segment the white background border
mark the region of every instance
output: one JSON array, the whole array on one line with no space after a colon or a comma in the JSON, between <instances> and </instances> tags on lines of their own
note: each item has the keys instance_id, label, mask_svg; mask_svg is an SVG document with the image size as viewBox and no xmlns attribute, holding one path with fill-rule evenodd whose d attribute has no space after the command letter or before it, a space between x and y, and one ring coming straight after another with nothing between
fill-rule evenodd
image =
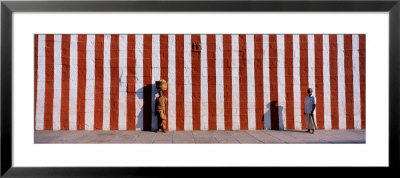
<instances>
[{"instance_id":1,"label":"white background border","mask_svg":"<svg viewBox=\"0 0 400 178\"><path fill-rule=\"evenodd\" d=\"M389 22L388 13L383 12L375 13L257 13L150 13L24 13L14 12L13 17L13 157L13 166L18 167L65 167L72 166L76 167L95 166L104 167L127 166L388 166L388 64L388 32ZM253 33L268 34L331 33L335 34L346 33L366 33L366 108L373 108L366 111L367 127L366 131L367 139L366 144L262 144L258 145L250 144L198 144L194 145L184 144L162 144L165 160L160 160L159 150L161 145L137 144L34 144L33 127L33 99L34 33L57 33L74 34L79 33L88 34L101 33L128 34L142 33L170 34L207 33L216 34L225 33L234 34L240 33L249 34Z\"/></svg>"}]
</instances>

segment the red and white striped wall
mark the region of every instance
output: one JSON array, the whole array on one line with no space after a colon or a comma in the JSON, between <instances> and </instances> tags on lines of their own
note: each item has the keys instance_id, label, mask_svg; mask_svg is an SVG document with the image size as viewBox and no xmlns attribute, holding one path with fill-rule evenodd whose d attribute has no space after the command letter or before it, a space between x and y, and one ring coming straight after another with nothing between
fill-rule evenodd
<instances>
[{"instance_id":1,"label":"red and white striped wall","mask_svg":"<svg viewBox=\"0 0 400 178\"><path fill-rule=\"evenodd\" d=\"M365 35L353 34L338 35L334 34L326 35L289 34L281 35L239 34L207 35L144 35L126 34L114 35L66 35L40 34L35 36L35 66L34 81L35 130L157 130L157 118L154 113L156 89L154 84L156 80L163 79L168 81L168 90L165 94L168 98L168 130L220 130L305 129L304 102L307 88L313 88L316 99L316 121L319 129L365 129L365 89ZM201 51L192 51L192 45L195 41L201 45Z\"/></svg>"}]
</instances>

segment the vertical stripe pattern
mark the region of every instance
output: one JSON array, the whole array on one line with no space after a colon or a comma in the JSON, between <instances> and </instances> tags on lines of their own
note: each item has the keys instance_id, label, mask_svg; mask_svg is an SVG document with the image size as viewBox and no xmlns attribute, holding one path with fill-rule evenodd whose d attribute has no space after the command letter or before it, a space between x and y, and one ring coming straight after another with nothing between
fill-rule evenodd
<instances>
[{"instance_id":1,"label":"vertical stripe pattern","mask_svg":"<svg viewBox=\"0 0 400 178\"><path fill-rule=\"evenodd\" d=\"M191 70L192 66L192 57L191 52L192 47L191 42L192 42L191 37L191 35L184 35L184 46L183 53L184 51L183 58L183 73L184 73L183 77L184 103L183 101L184 107L184 130L193 130L193 121L192 102L192 73L193 71Z\"/></svg>"},{"instance_id":2,"label":"vertical stripe pattern","mask_svg":"<svg viewBox=\"0 0 400 178\"><path fill-rule=\"evenodd\" d=\"M338 49L337 36L335 35L329 35L329 61L330 81L330 90L331 110L331 125L332 129L339 129L338 98L338 65L337 61Z\"/></svg>"},{"instance_id":3,"label":"vertical stripe pattern","mask_svg":"<svg viewBox=\"0 0 400 178\"><path fill-rule=\"evenodd\" d=\"M62 81L61 92L61 114L60 118L61 122L61 130L69 130L69 116L70 118L69 111L69 101L70 81L70 67L71 69L70 62L70 46L71 36L69 35L62 35L61 59L62 60L61 83Z\"/></svg>"},{"instance_id":4,"label":"vertical stripe pattern","mask_svg":"<svg viewBox=\"0 0 400 178\"><path fill-rule=\"evenodd\" d=\"M168 57L169 53L168 48L169 41L168 40L168 35L160 35L160 79L166 80L168 83ZM167 97L168 97L168 90L166 90L163 95ZM167 114L167 121L168 123L168 112ZM167 124L166 128L168 131L168 124Z\"/></svg>"},{"instance_id":5,"label":"vertical stripe pattern","mask_svg":"<svg viewBox=\"0 0 400 178\"><path fill-rule=\"evenodd\" d=\"M77 77L78 81L77 88L77 106L76 104L77 109L76 113L77 117L77 129L80 130L84 130L85 128L85 101L86 81L86 66L87 40L87 36L85 35L78 35L78 42L77 47L78 45L77 54L78 58L77 59Z\"/></svg>"},{"instance_id":6,"label":"vertical stripe pattern","mask_svg":"<svg viewBox=\"0 0 400 178\"><path fill-rule=\"evenodd\" d=\"M271 129L274 130L278 130L279 128L279 118L278 111L279 107L278 102L278 70L278 64L277 43L277 35L269 35L269 76L270 96L270 100L268 101L268 105L270 116L270 121L269 119Z\"/></svg>"},{"instance_id":7,"label":"vertical stripe pattern","mask_svg":"<svg viewBox=\"0 0 400 178\"><path fill-rule=\"evenodd\" d=\"M225 130L232 130L232 61L232 48L231 35L223 35L223 69L224 97L224 120Z\"/></svg>"},{"instance_id":8,"label":"vertical stripe pattern","mask_svg":"<svg viewBox=\"0 0 400 178\"><path fill-rule=\"evenodd\" d=\"M111 64L110 63L111 35L104 35L104 63L103 61L104 69L104 73L103 78L104 76L103 85L103 100L104 98L103 107L103 130L110 130L110 101L111 95L110 97L111 77L111 67L110 69Z\"/></svg>"},{"instance_id":9,"label":"vertical stripe pattern","mask_svg":"<svg viewBox=\"0 0 400 178\"><path fill-rule=\"evenodd\" d=\"M36 33L34 36L34 104L34 130L36 130L36 114L37 96L37 83L38 65L38 36Z\"/></svg>"},{"instance_id":10,"label":"vertical stripe pattern","mask_svg":"<svg viewBox=\"0 0 400 178\"><path fill-rule=\"evenodd\" d=\"M119 75L119 35L111 35L110 48L110 84L109 89L110 87L110 101L109 99L110 107L110 130L118 130L118 126L119 106Z\"/></svg>"},{"instance_id":11,"label":"vertical stripe pattern","mask_svg":"<svg viewBox=\"0 0 400 178\"><path fill-rule=\"evenodd\" d=\"M77 93L78 87L77 89L78 79L78 58L77 54L78 44L78 35L71 35L70 44L70 59L69 65L70 63L70 67L69 96L69 130L77 130L77 101L78 103L77 97Z\"/></svg>"},{"instance_id":12,"label":"vertical stripe pattern","mask_svg":"<svg viewBox=\"0 0 400 178\"><path fill-rule=\"evenodd\" d=\"M36 99L35 116L35 126L36 130L43 130L44 128L44 109L45 89L45 76L46 72L45 68L46 64L45 59L45 53L46 49L45 46L46 40L45 42L46 35L38 35L38 56L37 79Z\"/></svg>"},{"instance_id":13,"label":"vertical stripe pattern","mask_svg":"<svg viewBox=\"0 0 400 178\"><path fill-rule=\"evenodd\" d=\"M62 72L61 74L62 68L62 35L54 35L54 84L53 111L53 130L60 130L61 128L61 98L62 94L61 90L62 85L61 80L62 82Z\"/></svg>"},{"instance_id":14,"label":"vertical stripe pattern","mask_svg":"<svg viewBox=\"0 0 400 178\"><path fill-rule=\"evenodd\" d=\"M361 129L361 109L360 80L360 71L358 65L359 67L359 42L358 44L359 39L358 35L352 35L352 59L353 77L354 97L353 101L355 102L353 103L354 109L354 128L359 129Z\"/></svg>"},{"instance_id":15,"label":"vertical stripe pattern","mask_svg":"<svg viewBox=\"0 0 400 178\"><path fill-rule=\"evenodd\" d=\"M345 85L345 89L346 97L345 96L346 102L346 128L349 129L354 129L354 102L353 75L353 69L354 71L353 64L353 54L352 35L344 35L344 58L345 82L344 80Z\"/></svg>"},{"instance_id":16,"label":"vertical stripe pattern","mask_svg":"<svg viewBox=\"0 0 400 178\"><path fill-rule=\"evenodd\" d=\"M282 130L286 129L286 110L288 109L284 109L282 108L286 108L286 104L285 79L286 79L285 74L285 54L284 45L285 47L284 35L277 35L277 51L278 55L277 64L277 77L278 81L277 85L278 89L278 105L277 109L278 111L279 129Z\"/></svg>"},{"instance_id":17,"label":"vertical stripe pattern","mask_svg":"<svg viewBox=\"0 0 400 178\"><path fill-rule=\"evenodd\" d=\"M84 102L85 100L85 130L93 130L94 128L94 111L95 89L95 35L87 35L87 45L86 66L86 80L85 97Z\"/></svg>"},{"instance_id":18,"label":"vertical stripe pattern","mask_svg":"<svg viewBox=\"0 0 400 178\"><path fill-rule=\"evenodd\" d=\"M255 130L256 126L256 122L255 103L256 99L255 98L255 89L254 60L254 35L246 35L246 51L247 57L246 55L247 61L247 82L248 104L247 102L248 108L248 129L251 130Z\"/></svg>"},{"instance_id":19,"label":"vertical stripe pattern","mask_svg":"<svg viewBox=\"0 0 400 178\"><path fill-rule=\"evenodd\" d=\"M152 62L152 66L151 70L152 72L151 76L152 82L151 80L152 86L152 92L151 96L152 96L151 100L152 110L152 117L151 126L152 130L156 130L157 128L158 121L155 110L156 99L155 98L158 91L154 84L156 83L154 82L160 80L160 35L152 35L152 57L151 55Z\"/></svg>"},{"instance_id":20,"label":"vertical stripe pattern","mask_svg":"<svg viewBox=\"0 0 400 178\"><path fill-rule=\"evenodd\" d=\"M246 35L240 34L242 35L239 35L239 64L239 98L240 108L239 112L240 118L240 130L247 130L248 128L248 100L247 95L248 97L247 84L247 62L246 57L247 59L246 40Z\"/></svg>"},{"instance_id":21,"label":"vertical stripe pattern","mask_svg":"<svg viewBox=\"0 0 400 178\"><path fill-rule=\"evenodd\" d=\"M304 111L302 109L302 104L301 104L303 100L301 97L300 76L300 40L299 35L293 35L293 98L294 108L293 106L294 112L294 124L296 125L293 127L297 130L302 129L302 116Z\"/></svg>"},{"instance_id":22,"label":"vertical stripe pattern","mask_svg":"<svg viewBox=\"0 0 400 178\"><path fill-rule=\"evenodd\" d=\"M286 129L294 129L295 120L294 119L294 105L293 86L293 36L291 35L284 35L284 46L285 48L284 53L285 73L285 80L286 106Z\"/></svg>"},{"instance_id":23,"label":"vertical stripe pattern","mask_svg":"<svg viewBox=\"0 0 400 178\"><path fill-rule=\"evenodd\" d=\"M201 49L202 49L200 53L201 63L200 61L201 66L200 71L201 69L201 73L200 90L201 90L200 94L200 103L201 101L200 108L201 112L200 121L200 126L201 130L208 130L208 112L209 114L208 106L209 102L208 101L208 73L207 68L208 64L207 57L207 35L200 35L201 45Z\"/></svg>"},{"instance_id":24,"label":"vertical stripe pattern","mask_svg":"<svg viewBox=\"0 0 400 178\"><path fill-rule=\"evenodd\" d=\"M45 81L44 79L45 86L44 107L44 130L53 130L53 110L54 84L54 35L46 35L45 40Z\"/></svg>"},{"instance_id":25,"label":"vertical stripe pattern","mask_svg":"<svg viewBox=\"0 0 400 178\"><path fill-rule=\"evenodd\" d=\"M254 35L254 69L255 95L255 115L256 129L259 130L264 129L264 93L263 88L264 84L263 77L263 46L265 46L263 43L263 36L261 35Z\"/></svg>"},{"instance_id":26,"label":"vertical stripe pattern","mask_svg":"<svg viewBox=\"0 0 400 178\"><path fill-rule=\"evenodd\" d=\"M177 98L176 91L176 72L175 74L176 68L176 61L175 54L176 56L175 45L176 47L175 35L168 35L168 87L168 116L168 129L171 130L176 130L176 115L177 117L176 108L176 102Z\"/></svg>"},{"instance_id":27,"label":"vertical stripe pattern","mask_svg":"<svg viewBox=\"0 0 400 178\"><path fill-rule=\"evenodd\" d=\"M345 60L344 54L345 56L344 47L344 35L337 35L337 71L338 91L338 95L339 125L339 129L344 129L347 127L347 123L346 106L347 105L346 100L346 95L345 78L345 68L344 64Z\"/></svg>"},{"instance_id":28,"label":"vertical stripe pattern","mask_svg":"<svg viewBox=\"0 0 400 178\"><path fill-rule=\"evenodd\" d=\"M324 98L324 82L323 61L323 40L322 35L315 35L314 38L314 52L315 58L314 62L315 76L315 90L314 94L316 97L316 103L319 103L318 104L315 110L316 110L316 115L315 113L317 127L320 129L324 129L324 121L325 117L324 112L325 103Z\"/></svg>"},{"instance_id":29,"label":"vertical stripe pattern","mask_svg":"<svg viewBox=\"0 0 400 178\"><path fill-rule=\"evenodd\" d=\"M215 35L207 35L207 40L206 38L207 44L207 66L208 86L208 126L209 130L216 130L217 126L216 119L216 73L215 67L216 63L216 57L215 53L216 49Z\"/></svg>"},{"instance_id":30,"label":"vertical stripe pattern","mask_svg":"<svg viewBox=\"0 0 400 178\"><path fill-rule=\"evenodd\" d=\"M152 35L147 34L143 36L143 120L143 130L145 130L149 131L152 129L153 113L153 108L152 104L154 103L153 100L154 96L153 98L152 69Z\"/></svg>"},{"instance_id":31,"label":"vertical stripe pattern","mask_svg":"<svg viewBox=\"0 0 400 178\"><path fill-rule=\"evenodd\" d=\"M264 99L263 97L264 114L263 118L264 124L264 129L266 129L270 130L271 128L271 113L270 92L270 88L269 65L270 67L269 58L269 47L270 49L269 40L269 35L264 35L262 36L263 40L263 64L262 62L263 70L263 87Z\"/></svg>"},{"instance_id":32,"label":"vertical stripe pattern","mask_svg":"<svg viewBox=\"0 0 400 178\"><path fill-rule=\"evenodd\" d=\"M332 128L331 113L331 97L330 76L330 62L329 58L330 54L330 39L329 35L323 35L323 42L322 40L323 48L323 78L324 104L324 108L323 106L324 112L324 128L326 129L330 129Z\"/></svg>"},{"instance_id":33,"label":"vertical stripe pattern","mask_svg":"<svg viewBox=\"0 0 400 178\"><path fill-rule=\"evenodd\" d=\"M301 35L299 36L300 60L300 68L299 66L300 72L300 92L299 90L301 98L300 100L301 106L301 114L302 112L301 127L304 130L306 126L305 121L305 115L303 114L305 109L305 105L304 100L308 94L307 93L307 89L309 88L308 67L308 51L308 36L306 35Z\"/></svg>"},{"instance_id":34,"label":"vertical stripe pattern","mask_svg":"<svg viewBox=\"0 0 400 178\"><path fill-rule=\"evenodd\" d=\"M224 71L223 64L223 36L221 35L216 35L216 50L215 57L216 55L215 65L215 69L216 77L215 75L216 81L216 117L217 123L216 121L217 126L217 130L224 130L225 125L224 118L224 104L225 106L224 99L225 101L224 94L224 84L223 75Z\"/></svg>"},{"instance_id":35,"label":"vertical stripe pattern","mask_svg":"<svg viewBox=\"0 0 400 178\"><path fill-rule=\"evenodd\" d=\"M143 118L144 112L144 107L143 103L144 97L144 90L143 85L144 87L143 76L143 38L144 40L143 35L135 35L135 74L136 78L135 83L135 88L134 92L136 93L135 98L135 106L136 114L135 112L136 120L136 130L144 130L144 116Z\"/></svg>"},{"instance_id":36,"label":"vertical stripe pattern","mask_svg":"<svg viewBox=\"0 0 400 178\"><path fill-rule=\"evenodd\" d=\"M175 38L175 72L176 76L175 79L176 81L175 90L178 95L175 96L176 100L176 111L175 109L176 115L176 123L175 121L176 126L176 130L184 130L185 110L185 103L184 80L184 36L182 35L176 35Z\"/></svg>"},{"instance_id":37,"label":"vertical stripe pattern","mask_svg":"<svg viewBox=\"0 0 400 178\"><path fill-rule=\"evenodd\" d=\"M136 42L135 39L135 35L128 35L127 38L127 71L126 75L127 83L127 90L126 113L127 123L126 121L127 127L126 125L127 130L136 130L136 113L135 96L136 90L135 86L136 78L135 55L136 54L135 47Z\"/></svg>"},{"instance_id":38,"label":"vertical stripe pattern","mask_svg":"<svg viewBox=\"0 0 400 178\"><path fill-rule=\"evenodd\" d=\"M192 110L193 130L200 130L200 113L201 97L200 99L201 93L201 66L200 51L195 50L195 48L201 48L197 45L196 47L196 44L200 44L201 43L200 39L200 35L192 35L191 40L190 47L191 45L191 59L192 87Z\"/></svg>"},{"instance_id":39,"label":"vertical stripe pattern","mask_svg":"<svg viewBox=\"0 0 400 178\"><path fill-rule=\"evenodd\" d=\"M118 130L126 130L127 128L127 41L127 35L119 35L119 76L118 74L119 82L119 104L118 102L119 107L118 122Z\"/></svg>"},{"instance_id":40,"label":"vertical stripe pattern","mask_svg":"<svg viewBox=\"0 0 400 178\"><path fill-rule=\"evenodd\" d=\"M360 35L359 36L359 50L358 48L359 56L359 70L360 76L359 81L360 79L360 84L361 112L361 127L362 129L366 129L366 35L364 34ZM355 43L357 43L357 41L352 41Z\"/></svg>"},{"instance_id":41,"label":"vertical stripe pattern","mask_svg":"<svg viewBox=\"0 0 400 178\"><path fill-rule=\"evenodd\" d=\"M305 128L304 100L307 95L307 88L313 88L316 101L315 118L319 129L366 129L365 101L365 62L365 34L342 35L330 34L322 35L272 34L268 35L256 34L185 34L153 35L129 34L63 35L41 34L34 36L35 51L34 56L34 130L157 130L159 125L155 110L157 92L155 81L163 79L168 81L168 89L163 95L168 97L167 127L168 131L193 130L260 130L264 129L289 130L300 130Z\"/></svg>"}]
</instances>

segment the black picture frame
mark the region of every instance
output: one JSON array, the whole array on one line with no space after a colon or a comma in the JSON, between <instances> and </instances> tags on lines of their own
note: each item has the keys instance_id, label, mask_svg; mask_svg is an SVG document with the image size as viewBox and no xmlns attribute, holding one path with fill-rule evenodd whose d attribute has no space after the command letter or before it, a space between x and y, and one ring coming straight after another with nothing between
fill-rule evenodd
<instances>
[{"instance_id":1,"label":"black picture frame","mask_svg":"<svg viewBox=\"0 0 400 178\"><path fill-rule=\"evenodd\" d=\"M314 0L290 1L286 0L280 1L269 0L251 1L186 1L1 1L1 8L1 126L1 176L12 177L120 177L143 176L162 176L170 174L178 176L176 168L161 168L99 167L82 168L77 167L73 168L27 168L13 167L12 162L12 68L13 61L12 58L12 24L13 12L123 12L134 11L138 12L151 11L167 12L176 11L182 12L187 11L216 12L214 11L235 12L239 11L252 12L262 12L266 11L277 12L285 11L296 12L389 12L389 64L388 68L389 82L389 123L389 168L382 168L393 170L399 168L399 147L400 89L400 42L400 4L399 0L374 0L354 1L348 0L344 1ZM215 169L208 171L191 170L194 168L187 168L186 170L197 176L202 174L206 175ZM229 170L217 169L226 175L234 173L240 169ZM265 170L255 169L252 173L261 172L265 172ZM338 172L330 171L331 176L339 173Z\"/></svg>"}]
</instances>

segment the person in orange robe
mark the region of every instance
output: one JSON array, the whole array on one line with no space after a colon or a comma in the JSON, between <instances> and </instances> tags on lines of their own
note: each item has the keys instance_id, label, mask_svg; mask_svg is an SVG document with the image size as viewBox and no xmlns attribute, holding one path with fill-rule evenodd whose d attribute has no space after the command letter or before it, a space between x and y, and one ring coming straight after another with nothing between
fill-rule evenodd
<instances>
[{"instance_id":1,"label":"person in orange robe","mask_svg":"<svg viewBox=\"0 0 400 178\"><path fill-rule=\"evenodd\" d=\"M159 127L158 132L165 132L167 124L167 97L163 96L163 91L161 90L159 90L159 97L157 97L156 107L156 111L158 118Z\"/></svg>"}]
</instances>

